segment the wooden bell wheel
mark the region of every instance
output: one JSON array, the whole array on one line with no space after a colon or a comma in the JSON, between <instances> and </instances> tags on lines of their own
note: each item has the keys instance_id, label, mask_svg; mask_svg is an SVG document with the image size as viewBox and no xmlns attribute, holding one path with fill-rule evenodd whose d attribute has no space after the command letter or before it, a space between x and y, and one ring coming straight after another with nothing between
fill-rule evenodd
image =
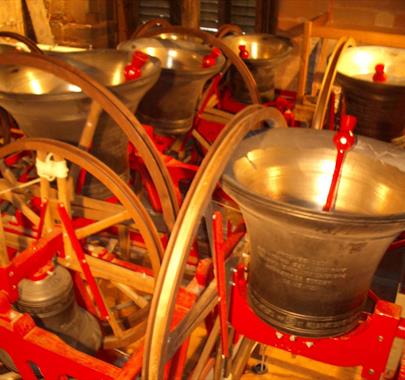
<instances>
[{"instance_id":1,"label":"wooden bell wheel","mask_svg":"<svg viewBox=\"0 0 405 380\"><path fill-rule=\"evenodd\" d=\"M157 280L155 292L153 297L146 338L143 372L143 379L163 379L164 370L167 363L172 358L182 344L201 323L204 319L215 307L218 303L218 295L214 280L209 284L183 319L173 328L173 315L180 287L184 282L184 273L188 255L202 217L210 204L210 199L224 168L234 149L247 133L258 126L264 121L272 121L276 127L287 127L286 123L281 113L275 109L253 105L246 108L235 116L227 125L218 137L205 157L199 170L191 185L177 219L164 256L160 273ZM191 375L191 379L197 379L213 359L213 350L219 331L218 323L217 322L205 338L205 344ZM250 342L246 342L240 345L240 351L233 364L234 379L243 366L243 359L249 354ZM215 371L220 370L222 364L220 360Z\"/></svg>"},{"instance_id":2,"label":"wooden bell wheel","mask_svg":"<svg viewBox=\"0 0 405 380\"><path fill-rule=\"evenodd\" d=\"M169 174L158 152L149 137L136 118L118 98L102 85L85 73L55 58L38 54L16 53L6 53L0 55L0 65L22 65L46 71L80 88L92 101L86 122L78 145L85 150L89 150L101 112L105 111L125 134L130 142L137 150L139 155L143 160L150 176L157 190L162 205L163 217L168 229L171 230L178 210L178 203L173 185Z\"/></svg>"},{"instance_id":3,"label":"wooden bell wheel","mask_svg":"<svg viewBox=\"0 0 405 380\"><path fill-rule=\"evenodd\" d=\"M171 24L167 19L163 18L156 18L149 20L143 24L138 27L132 34L129 39L140 37L143 35L147 32L149 32L154 29L158 29L162 27L169 27L172 25Z\"/></svg>"},{"instance_id":4,"label":"wooden bell wheel","mask_svg":"<svg viewBox=\"0 0 405 380\"><path fill-rule=\"evenodd\" d=\"M237 25L233 24L224 24L219 27L217 33L214 35L218 38L222 38L230 34L233 34L240 35L243 33L241 28Z\"/></svg>"},{"instance_id":5,"label":"wooden bell wheel","mask_svg":"<svg viewBox=\"0 0 405 380\"><path fill-rule=\"evenodd\" d=\"M51 166L57 162L66 162L69 173L66 177L49 178L46 174L38 177L35 168L29 184L23 184L18 182L9 168L2 166L4 176L0 181L0 198L21 210L32 225L31 231L19 230L9 223L10 214L4 213L2 217L6 247L20 251L31 245L37 244L38 240L50 238L60 231L63 235L64 255L58 255L57 260L67 268L77 273L74 279L88 310L101 317L108 321L112 333L104 337L104 348L124 347L143 337L146 327L146 319L149 309L149 301L154 289L154 276L159 272L163 249L159 234L152 220L139 199L126 183L106 165L90 154L68 144L50 139L35 139L23 138L0 148L0 157L2 161L11 155L28 151L39 160L43 163ZM72 165L82 168L111 191L118 202L112 203L75 194L72 190ZM33 210L28 204L26 199L38 198L41 202L41 211ZM85 254L84 259L88 264L93 280L88 276L81 262L80 251ZM139 236L141 241L138 245L130 243L127 238L132 234ZM94 284L98 290L104 309L97 298Z\"/></svg>"},{"instance_id":6,"label":"wooden bell wheel","mask_svg":"<svg viewBox=\"0 0 405 380\"><path fill-rule=\"evenodd\" d=\"M7 144L11 141L11 126L14 126L14 121L13 123L11 116L4 109L0 107L0 146ZM28 49L32 53L40 54L44 54L42 50L38 47L36 43L30 39L20 34L8 31L0 31L0 38L5 38L14 40L23 43Z\"/></svg>"},{"instance_id":7,"label":"wooden bell wheel","mask_svg":"<svg viewBox=\"0 0 405 380\"><path fill-rule=\"evenodd\" d=\"M355 41L349 37L342 37L337 43L330 57L329 62L326 68L323 78L319 94L317 99L312 121L312 128L317 129L322 129L325 121L325 117L329 103L330 96L332 91L332 87L335 81L339 59L346 49L351 46L355 46Z\"/></svg>"},{"instance_id":8,"label":"wooden bell wheel","mask_svg":"<svg viewBox=\"0 0 405 380\"><path fill-rule=\"evenodd\" d=\"M28 38L20 34L14 32L6 31L0 31L0 38L8 38L21 42L28 48L31 53L41 54L45 54L44 53L38 46L35 42Z\"/></svg>"}]
</instances>

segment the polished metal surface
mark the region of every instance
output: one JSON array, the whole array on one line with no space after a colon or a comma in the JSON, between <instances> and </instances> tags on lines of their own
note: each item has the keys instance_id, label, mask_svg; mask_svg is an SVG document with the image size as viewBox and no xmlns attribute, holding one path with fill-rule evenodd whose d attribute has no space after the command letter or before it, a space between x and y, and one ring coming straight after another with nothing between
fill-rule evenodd
<instances>
[{"instance_id":1,"label":"polished metal surface","mask_svg":"<svg viewBox=\"0 0 405 380\"><path fill-rule=\"evenodd\" d=\"M338 73L337 78L342 88L347 104L347 112L354 115L359 119L356 128L357 133L382 140L389 141L404 134L405 124L405 115L403 111L405 107L405 50L403 49L375 46L362 46L348 48L342 55L337 66ZM376 64L384 64L387 78L386 82L373 82Z\"/></svg>"},{"instance_id":2,"label":"polished metal surface","mask_svg":"<svg viewBox=\"0 0 405 380\"><path fill-rule=\"evenodd\" d=\"M140 50L149 55L159 58L162 65L162 70L159 80L141 101L137 114L143 122L153 126L159 133L168 134L184 134L191 128L199 97L207 80L219 72L225 61L223 56L218 57L215 64L211 67L205 68L201 65L204 56L210 54L211 50L206 46L182 39L139 38L121 43L117 49L129 51Z\"/></svg>"},{"instance_id":3,"label":"polished metal surface","mask_svg":"<svg viewBox=\"0 0 405 380\"><path fill-rule=\"evenodd\" d=\"M241 143L226 169L223 179L225 188L240 206L246 222L250 241L251 257L249 276L249 300L252 307L261 318L278 329L295 335L318 337L339 335L352 329L357 323L376 267L390 244L405 227L405 152L389 144L359 136L356 147L348 152L344 162L337 193L336 205L332 212L323 212L322 208L326 200L333 173L336 156L332 132L303 129L274 129L246 139Z\"/></svg>"},{"instance_id":4,"label":"polished metal surface","mask_svg":"<svg viewBox=\"0 0 405 380\"><path fill-rule=\"evenodd\" d=\"M57 334L65 341L74 347L82 351L89 353L94 353L100 348L102 341L102 335L100 327L97 321L90 313L79 307L74 298L73 285L70 273L61 266L56 266L55 270L45 278L37 281L32 281L24 278L18 285L19 297L17 304L18 311L29 313L36 321L38 325Z\"/></svg>"},{"instance_id":5,"label":"polished metal surface","mask_svg":"<svg viewBox=\"0 0 405 380\"><path fill-rule=\"evenodd\" d=\"M257 83L262 102L265 101L273 100L274 96L274 82L275 78L274 67L286 59L292 50L292 44L289 39L267 34L252 34L248 35L227 36L223 40L235 53L239 55L239 46L244 45L250 57L244 60L251 71ZM246 88L237 71L231 67L229 80L233 96L241 102L248 103L249 99Z\"/></svg>"},{"instance_id":6,"label":"polished metal surface","mask_svg":"<svg viewBox=\"0 0 405 380\"><path fill-rule=\"evenodd\" d=\"M177 41L187 41L191 42L195 44L205 44L203 40L203 39L197 37L186 33L171 32L173 33L161 33L155 36L161 39L167 39Z\"/></svg>"},{"instance_id":7,"label":"polished metal surface","mask_svg":"<svg viewBox=\"0 0 405 380\"><path fill-rule=\"evenodd\" d=\"M57 139L77 145L84 127L91 103L91 99L81 92L80 88L65 81L48 72L25 66L10 66L0 67L0 105L10 112L26 135L30 137L44 137ZM69 53L50 53L50 55L66 62L90 75L100 83L106 86L118 96L127 106L131 111L135 111L141 98L145 93L157 80L160 72L160 65L158 60L151 57L142 70L142 76L137 80L126 82L123 74L125 66L131 59L128 53L111 50L93 50ZM100 118L96 130L92 146L92 153L103 161L124 178L128 178L127 138L117 126L104 112ZM102 199L110 194L97 183L85 183L83 193Z\"/></svg>"}]
</instances>

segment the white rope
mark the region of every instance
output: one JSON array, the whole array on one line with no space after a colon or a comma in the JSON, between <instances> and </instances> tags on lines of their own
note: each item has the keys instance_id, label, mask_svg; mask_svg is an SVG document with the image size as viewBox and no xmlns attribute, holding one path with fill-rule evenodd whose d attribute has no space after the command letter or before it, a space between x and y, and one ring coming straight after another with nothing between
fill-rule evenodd
<instances>
[{"instance_id":1,"label":"white rope","mask_svg":"<svg viewBox=\"0 0 405 380\"><path fill-rule=\"evenodd\" d=\"M36 179L23 183L21 183L13 187L8 188L1 191L0 190L0 195L1 195L8 192L20 189L27 187L28 187L39 182L40 180L40 178L36 178Z\"/></svg>"},{"instance_id":2,"label":"white rope","mask_svg":"<svg viewBox=\"0 0 405 380\"><path fill-rule=\"evenodd\" d=\"M48 181L52 181L56 178L67 178L69 169L68 168L65 160L57 161L53 160L53 153L48 153L44 162L37 157L36 161L36 165L37 173L39 177L47 179Z\"/></svg>"}]
</instances>

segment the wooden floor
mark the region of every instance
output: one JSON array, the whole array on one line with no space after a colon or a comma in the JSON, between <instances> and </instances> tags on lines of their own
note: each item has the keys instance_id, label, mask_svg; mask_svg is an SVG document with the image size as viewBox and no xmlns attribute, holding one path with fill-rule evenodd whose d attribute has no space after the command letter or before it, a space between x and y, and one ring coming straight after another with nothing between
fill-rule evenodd
<instances>
[{"instance_id":1,"label":"wooden floor","mask_svg":"<svg viewBox=\"0 0 405 380\"><path fill-rule=\"evenodd\" d=\"M255 379L256 380L294 380L361 380L361 369L356 367L345 368L333 366L298 356L295 356L290 353L274 348L268 347L265 356L265 361L268 371L266 374L259 375L254 373L249 369L241 378L243 380ZM252 358L249 362L249 368L254 365L260 363L260 361Z\"/></svg>"}]
</instances>

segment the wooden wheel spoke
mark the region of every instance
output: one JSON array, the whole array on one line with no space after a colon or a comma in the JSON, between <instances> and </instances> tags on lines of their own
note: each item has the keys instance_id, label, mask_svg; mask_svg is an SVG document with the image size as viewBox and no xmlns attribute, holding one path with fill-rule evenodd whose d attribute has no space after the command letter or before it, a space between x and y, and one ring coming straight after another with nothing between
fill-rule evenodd
<instances>
[{"instance_id":1,"label":"wooden wheel spoke","mask_svg":"<svg viewBox=\"0 0 405 380\"><path fill-rule=\"evenodd\" d=\"M8 265L9 264L9 260L7 251L6 242L6 237L4 231L2 219L1 214L0 216L0 267L4 267Z\"/></svg>"},{"instance_id":2,"label":"wooden wheel spoke","mask_svg":"<svg viewBox=\"0 0 405 380\"><path fill-rule=\"evenodd\" d=\"M12 186L16 186L18 183L17 179L10 169L11 168L7 167L3 160L0 160L0 173L1 173L3 178L7 180Z\"/></svg>"},{"instance_id":3,"label":"wooden wheel spoke","mask_svg":"<svg viewBox=\"0 0 405 380\"><path fill-rule=\"evenodd\" d=\"M82 131L78 146L80 148L87 152L90 151L92 145L95 132L103 109L102 108L99 103L93 100L91 103L89 112L88 113L85 124ZM78 179L79 181L80 166L74 165L71 169L71 174L76 184Z\"/></svg>"},{"instance_id":4,"label":"wooden wheel spoke","mask_svg":"<svg viewBox=\"0 0 405 380\"><path fill-rule=\"evenodd\" d=\"M137 305L141 308L148 307L149 303L144 297L137 293L134 289L127 285L121 283L113 282L111 283L129 298Z\"/></svg>"},{"instance_id":5,"label":"wooden wheel spoke","mask_svg":"<svg viewBox=\"0 0 405 380\"><path fill-rule=\"evenodd\" d=\"M104 341L104 349L111 349L128 345L133 344L137 341L143 338L145 334L147 322L146 317L142 322L124 331L122 335L118 338L114 336L108 336Z\"/></svg>"},{"instance_id":6,"label":"wooden wheel spoke","mask_svg":"<svg viewBox=\"0 0 405 380\"><path fill-rule=\"evenodd\" d=\"M199 359L189 380L198 380L204 377L201 376L206 368L209 361L210 357L219 335L220 330L219 323L219 318L217 318L211 331L205 343L204 347L202 351ZM215 364L211 363L213 367L213 365Z\"/></svg>"},{"instance_id":7,"label":"wooden wheel spoke","mask_svg":"<svg viewBox=\"0 0 405 380\"><path fill-rule=\"evenodd\" d=\"M139 291L149 294L153 294L154 283L154 279L151 277L117 265L112 264L101 259L88 255L86 255L86 259L94 276L100 278L113 282L121 283L129 286ZM81 272L80 266L73 261L60 258L59 262L63 265L73 270Z\"/></svg>"},{"instance_id":8,"label":"wooden wheel spoke","mask_svg":"<svg viewBox=\"0 0 405 380\"><path fill-rule=\"evenodd\" d=\"M101 295L107 308L109 323L113 332L114 336L115 336L120 339L123 335L123 330L121 327L119 322L115 316L114 312L111 309L108 305L107 300L107 298L103 290L103 280L99 279L97 282L99 286L100 292Z\"/></svg>"},{"instance_id":9,"label":"wooden wheel spoke","mask_svg":"<svg viewBox=\"0 0 405 380\"><path fill-rule=\"evenodd\" d=\"M12 191L11 189L18 186L18 182L15 182L14 185L7 180L3 178L4 179L0 179L0 199L3 199L13 204L17 208L21 210L24 215L30 222L36 226L39 224L40 217L25 203L23 196Z\"/></svg>"},{"instance_id":10,"label":"wooden wheel spoke","mask_svg":"<svg viewBox=\"0 0 405 380\"><path fill-rule=\"evenodd\" d=\"M82 132L78 146L82 149L88 151L90 150L94 135L100 116L102 112L102 108L98 102L93 100L90 106L89 112L87 116L86 122Z\"/></svg>"},{"instance_id":11,"label":"wooden wheel spoke","mask_svg":"<svg viewBox=\"0 0 405 380\"><path fill-rule=\"evenodd\" d=\"M123 222L130 219L130 215L128 211L124 210L124 211L118 213L93 223L87 226L77 229L75 232L78 239L82 239L94 234L96 234L110 227Z\"/></svg>"}]
</instances>

